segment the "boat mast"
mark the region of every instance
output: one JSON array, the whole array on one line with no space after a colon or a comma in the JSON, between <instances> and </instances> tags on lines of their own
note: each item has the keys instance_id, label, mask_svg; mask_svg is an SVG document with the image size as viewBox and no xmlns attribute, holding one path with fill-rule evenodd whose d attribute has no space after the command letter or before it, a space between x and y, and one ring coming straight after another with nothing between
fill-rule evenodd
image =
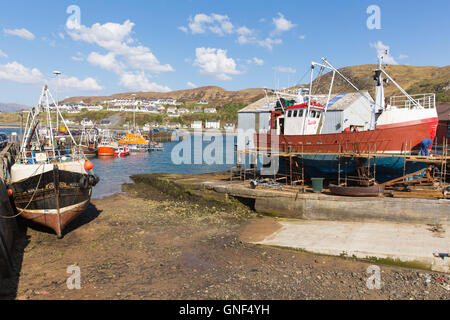
<instances>
[{"instance_id":1,"label":"boat mast","mask_svg":"<svg viewBox=\"0 0 450 320\"><path fill-rule=\"evenodd\" d=\"M63 122L65 127L71 138L74 145L78 147L78 145L73 137L68 125L67 124L64 117L63 117L58 105L53 98L53 97L47 87L47 92L50 97L55 105L56 106L57 116L58 119L58 116L62 118L61 119Z\"/></svg>"},{"instance_id":2,"label":"boat mast","mask_svg":"<svg viewBox=\"0 0 450 320\"><path fill-rule=\"evenodd\" d=\"M325 118L328 106L331 96L333 86L336 72L333 69L332 79L330 85L329 91L326 104L324 106L324 110L323 112L321 125L319 133L322 133L323 126L325 121Z\"/></svg>"},{"instance_id":3,"label":"boat mast","mask_svg":"<svg viewBox=\"0 0 450 320\"><path fill-rule=\"evenodd\" d=\"M39 115L43 100L45 91L46 90L46 86L44 86L41 92L41 94L37 107L33 108L32 109L28 114L26 126L25 128L26 132L23 136L20 152L22 155L22 157L26 157L25 150L25 149L29 142L31 142L32 136L33 134L34 136L34 130L36 119Z\"/></svg>"},{"instance_id":4,"label":"boat mast","mask_svg":"<svg viewBox=\"0 0 450 320\"><path fill-rule=\"evenodd\" d=\"M313 62L312 61L311 66L310 81L310 85L308 99L308 105L306 114L304 116L303 122L302 135L304 134L305 130L306 122L306 118L308 117L310 110L312 94L312 86L313 78L315 63Z\"/></svg>"},{"instance_id":5,"label":"boat mast","mask_svg":"<svg viewBox=\"0 0 450 320\"><path fill-rule=\"evenodd\" d=\"M55 151L54 146L55 146L54 141L53 130L52 125L50 108L49 101L48 91L48 87L46 85L45 92L46 100L47 118L47 123L49 127L50 133L50 140L52 148L53 155L55 155ZM57 116L58 118L58 115Z\"/></svg>"}]
</instances>

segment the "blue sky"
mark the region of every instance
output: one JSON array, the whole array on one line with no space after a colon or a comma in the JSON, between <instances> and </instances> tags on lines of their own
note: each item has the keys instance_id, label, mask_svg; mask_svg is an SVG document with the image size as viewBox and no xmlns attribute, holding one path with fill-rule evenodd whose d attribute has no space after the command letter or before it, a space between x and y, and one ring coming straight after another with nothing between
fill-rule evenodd
<instances>
[{"instance_id":1,"label":"blue sky","mask_svg":"<svg viewBox=\"0 0 450 320\"><path fill-rule=\"evenodd\" d=\"M309 67L310 62L325 57L337 67L377 62L377 50L389 49L389 56L384 59L387 63L442 66L449 65L450 2L446 0L418 1L372 1L354 0L330 1L258 1L248 0L206 1L202 0L106 1L42 1L2 1L0 9L0 102L15 102L31 105L37 102L42 85L47 81L56 93L56 84L52 71L57 70L63 72L59 81L59 97L82 95L107 95L120 92L141 91L168 91L215 84L231 91L256 87L284 87L298 83ZM370 5L377 5L380 9L381 29L368 29L366 20L372 15L365 12ZM66 12L71 4L80 7L80 20L76 19L75 11ZM306 76L301 83L308 82Z\"/></svg>"}]
</instances>

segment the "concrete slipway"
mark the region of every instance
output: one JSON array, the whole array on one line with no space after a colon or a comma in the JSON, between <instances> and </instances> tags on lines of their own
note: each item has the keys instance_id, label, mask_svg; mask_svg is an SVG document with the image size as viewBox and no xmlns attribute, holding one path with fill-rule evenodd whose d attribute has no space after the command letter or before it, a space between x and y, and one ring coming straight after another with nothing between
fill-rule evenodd
<instances>
[{"instance_id":1,"label":"concrete slipway","mask_svg":"<svg viewBox=\"0 0 450 320\"><path fill-rule=\"evenodd\" d=\"M419 224L413 224L362 222L322 221L290 220L276 219L282 228L268 235L263 240L252 243L267 245L293 248L321 254L354 257L364 259L387 259L411 263L442 272L449 272L450 258L434 257L434 253L450 253L450 235L448 225L444 226L437 230L430 226Z\"/></svg>"},{"instance_id":2,"label":"concrete slipway","mask_svg":"<svg viewBox=\"0 0 450 320\"><path fill-rule=\"evenodd\" d=\"M240 198L254 200L255 211L275 215L274 223L279 223L282 227L271 234L267 234L263 240L254 242L258 244L295 248L322 254L375 259L387 259L399 262L405 262L442 272L450 272L450 257L434 257L436 253L450 253L450 200L441 199L437 200L405 198L373 198L347 197L262 188L250 189L248 183L236 182L232 183L216 180L193 182L199 187ZM183 183L193 184L185 180Z\"/></svg>"}]
</instances>

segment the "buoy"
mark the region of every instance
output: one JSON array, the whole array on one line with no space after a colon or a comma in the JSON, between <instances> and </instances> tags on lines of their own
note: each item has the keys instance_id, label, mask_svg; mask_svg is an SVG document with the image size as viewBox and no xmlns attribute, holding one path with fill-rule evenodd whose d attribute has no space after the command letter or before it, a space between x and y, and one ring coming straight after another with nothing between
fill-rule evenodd
<instances>
[{"instance_id":1,"label":"buoy","mask_svg":"<svg viewBox=\"0 0 450 320\"><path fill-rule=\"evenodd\" d=\"M90 171L88 170L92 170L94 165L93 164L91 161L87 160L86 162L85 160L84 166L85 170Z\"/></svg>"},{"instance_id":2,"label":"buoy","mask_svg":"<svg viewBox=\"0 0 450 320\"><path fill-rule=\"evenodd\" d=\"M7 193L10 198L13 194L13 190L11 189L7 189Z\"/></svg>"}]
</instances>

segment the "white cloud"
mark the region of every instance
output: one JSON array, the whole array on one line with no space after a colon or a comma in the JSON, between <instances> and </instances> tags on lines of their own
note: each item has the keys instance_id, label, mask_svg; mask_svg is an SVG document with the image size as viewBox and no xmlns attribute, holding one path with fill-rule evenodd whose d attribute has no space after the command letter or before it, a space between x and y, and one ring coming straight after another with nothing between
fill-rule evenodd
<instances>
[{"instance_id":1,"label":"white cloud","mask_svg":"<svg viewBox=\"0 0 450 320\"><path fill-rule=\"evenodd\" d=\"M116 53L110 52L106 55L102 55L96 52L91 52L87 58L87 61L93 65L98 66L106 70L119 74L123 71L123 66L119 63L116 61L115 57Z\"/></svg>"},{"instance_id":2,"label":"white cloud","mask_svg":"<svg viewBox=\"0 0 450 320\"><path fill-rule=\"evenodd\" d=\"M202 34L209 30L209 31L222 36L226 34L232 34L234 27L227 15L213 14L209 15L202 13L194 15L194 18L190 17L188 27L192 34ZM189 30L185 27L179 27L180 30L186 32Z\"/></svg>"},{"instance_id":3,"label":"white cloud","mask_svg":"<svg viewBox=\"0 0 450 320\"><path fill-rule=\"evenodd\" d=\"M5 33L11 35L17 36L27 40L34 40L35 38L34 34L24 28L20 29L8 29L4 28L3 31Z\"/></svg>"},{"instance_id":4,"label":"white cloud","mask_svg":"<svg viewBox=\"0 0 450 320\"><path fill-rule=\"evenodd\" d=\"M57 85L59 89L64 90L68 90L91 91L99 91L103 89L103 87L99 85L95 79L90 77L83 79L85 80L80 80L75 77L68 77L63 75L59 77L59 81L52 79L52 87Z\"/></svg>"},{"instance_id":5,"label":"white cloud","mask_svg":"<svg viewBox=\"0 0 450 320\"><path fill-rule=\"evenodd\" d=\"M189 81L188 80L187 85L188 87L195 88L197 87L197 85Z\"/></svg>"},{"instance_id":6,"label":"white cloud","mask_svg":"<svg viewBox=\"0 0 450 320\"><path fill-rule=\"evenodd\" d=\"M296 70L290 67L282 66L277 66L273 68L275 70L279 72L288 73L296 73Z\"/></svg>"},{"instance_id":7,"label":"white cloud","mask_svg":"<svg viewBox=\"0 0 450 320\"><path fill-rule=\"evenodd\" d=\"M128 46L135 41L130 36L134 25L135 24L128 20L122 24L112 23L106 23L101 26L98 22L91 27L82 26L81 24L79 28L68 31L69 35L74 39L96 44L101 47L115 54L116 57L120 56L129 67L154 72L161 72L174 71L171 65L168 64L162 65L150 50L150 49L142 45L136 46Z\"/></svg>"},{"instance_id":8,"label":"white cloud","mask_svg":"<svg viewBox=\"0 0 450 320\"><path fill-rule=\"evenodd\" d=\"M132 47L125 45L120 49L114 52L122 56L127 63L127 65L133 68L140 69L153 72L165 72L174 71L173 67L168 64L162 65L156 57L152 53L149 48L142 46Z\"/></svg>"},{"instance_id":9,"label":"white cloud","mask_svg":"<svg viewBox=\"0 0 450 320\"><path fill-rule=\"evenodd\" d=\"M398 64L398 63L390 54L390 48L389 46L384 44L380 41L379 41L375 43L371 43L370 46L376 49L378 57L382 56L383 58L383 63L388 64Z\"/></svg>"},{"instance_id":10,"label":"white cloud","mask_svg":"<svg viewBox=\"0 0 450 320\"><path fill-rule=\"evenodd\" d=\"M398 59L402 60L400 59L406 59L410 56L404 54L400 54L398 58Z\"/></svg>"},{"instance_id":11,"label":"white cloud","mask_svg":"<svg viewBox=\"0 0 450 320\"><path fill-rule=\"evenodd\" d=\"M81 52L77 52L76 56L72 56L72 58L71 56L72 60L77 61L82 61L84 60L83 55Z\"/></svg>"},{"instance_id":12,"label":"white cloud","mask_svg":"<svg viewBox=\"0 0 450 320\"><path fill-rule=\"evenodd\" d=\"M256 57L253 58L248 60L247 59L247 63L253 63L257 65L262 66L264 64L264 60L260 59Z\"/></svg>"},{"instance_id":13,"label":"white cloud","mask_svg":"<svg viewBox=\"0 0 450 320\"><path fill-rule=\"evenodd\" d=\"M188 31L187 27L183 26L180 26L177 28L185 33L188 33Z\"/></svg>"},{"instance_id":14,"label":"white cloud","mask_svg":"<svg viewBox=\"0 0 450 320\"><path fill-rule=\"evenodd\" d=\"M172 90L168 87L159 85L153 82L150 82L144 72L138 72L136 73L126 73L122 74L120 80L119 84L128 89L136 91L146 91L167 92Z\"/></svg>"},{"instance_id":15,"label":"white cloud","mask_svg":"<svg viewBox=\"0 0 450 320\"><path fill-rule=\"evenodd\" d=\"M123 24L109 22L104 24L96 23L90 27L82 25L75 29L69 29L67 32L73 39L95 44L108 51L105 55L101 54L97 52L93 52L89 55L87 60L92 64L120 75L119 84L129 89L136 90L167 91L169 87L161 86L155 83L150 83L145 73L147 71L157 73L174 71L173 67L169 64L161 64L149 48L142 45L131 45L136 42L131 36L134 23L127 19Z\"/></svg>"},{"instance_id":16,"label":"white cloud","mask_svg":"<svg viewBox=\"0 0 450 320\"><path fill-rule=\"evenodd\" d=\"M75 29L70 29L66 32L75 40L78 40L99 45L99 46L108 50L113 51L120 49L124 44L129 37L131 32L134 25L130 20L126 20L123 24L113 23L109 22L102 25L98 23L96 23L90 27L82 25Z\"/></svg>"},{"instance_id":17,"label":"white cloud","mask_svg":"<svg viewBox=\"0 0 450 320\"><path fill-rule=\"evenodd\" d=\"M300 35L298 38L302 40L304 40L306 37L306 35Z\"/></svg>"},{"instance_id":18,"label":"white cloud","mask_svg":"<svg viewBox=\"0 0 450 320\"><path fill-rule=\"evenodd\" d=\"M15 61L14 62L5 64L6 65L0 65L0 79L26 84L32 84L43 83L44 79L42 74L37 68L30 69L26 67Z\"/></svg>"},{"instance_id":19,"label":"white cloud","mask_svg":"<svg viewBox=\"0 0 450 320\"><path fill-rule=\"evenodd\" d=\"M9 56L5 53L4 53L0 48L0 58L6 58Z\"/></svg>"},{"instance_id":20,"label":"white cloud","mask_svg":"<svg viewBox=\"0 0 450 320\"><path fill-rule=\"evenodd\" d=\"M235 75L240 74L240 71L236 70L236 65L235 61L231 58L227 58L227 51L222 49L210 48L206 48L202 47L200 48L196 48L196 58L193 65L200 67L200 73L218 80L231 80L230 75Z\"/></svg>"},{"instance_id":21,"label":"white cloud","mask_svg":"<svg viewBox=\"0 0 450 320\"><path fill-rule=\"evenodd\" d=\"M276 38L277 39L270 38L266 38L266 39L258 41L258 44L263 47L268 48L266 49L272 50L274 45L278 45L282 44L282 39Z\"/></svg>"},{"instance_id":22,"label":"white cloud","mask_svg":"<svg viewBox=\"0 0 450 320\"><path fill-rule=\"evenodd\" d=\"M58 35L60 38L64 40L65 39L65 35L61 32L59 32Z\"/></svg>"},{"instance_id":23,"label":"white cloud","mask_svg":"<svg viewBox=\"0 0 450 320\"><path fill-rule=\"evenodd\" d=\"M0 79L1 79L24 84L44 84L46 80L41 72L36 68L28 68L15 61L4 65L0 65ZM59 83L56 79L52 79L50 82L52 86L57 86L63 90L65 89L70 90L93 91L98 91L104 89L97 82L95 79L89 77L83 80L80 80L75 77L68 77L63 75L59 77Z\"/></svg>"},{"instance_id":24,"label":"white cloud","mask_svg":"<svg viewBox=\"0 0 450 320\"><path fill-rule=\"evenodd\" d=\"M294 24L285 18L283 14L279 13L278 12L278 17L273 18L272 20L274 25L275 25L275 29L273 32L273 34L279 34L283 32L288 31L297 25Z\"/></svg>"},{"instance_id":25,"label":"white cloud","mask_svg":"<svg viewBox=\"0 0 450 320\"><path fill-rule=\"evenodd\" d=\"M239 36L238 37L238 43L243 44L256 42L256 38L254 35L254 31L247 28L246 26L239 27L236 31Z\"/></svg>"}]
</instances>

